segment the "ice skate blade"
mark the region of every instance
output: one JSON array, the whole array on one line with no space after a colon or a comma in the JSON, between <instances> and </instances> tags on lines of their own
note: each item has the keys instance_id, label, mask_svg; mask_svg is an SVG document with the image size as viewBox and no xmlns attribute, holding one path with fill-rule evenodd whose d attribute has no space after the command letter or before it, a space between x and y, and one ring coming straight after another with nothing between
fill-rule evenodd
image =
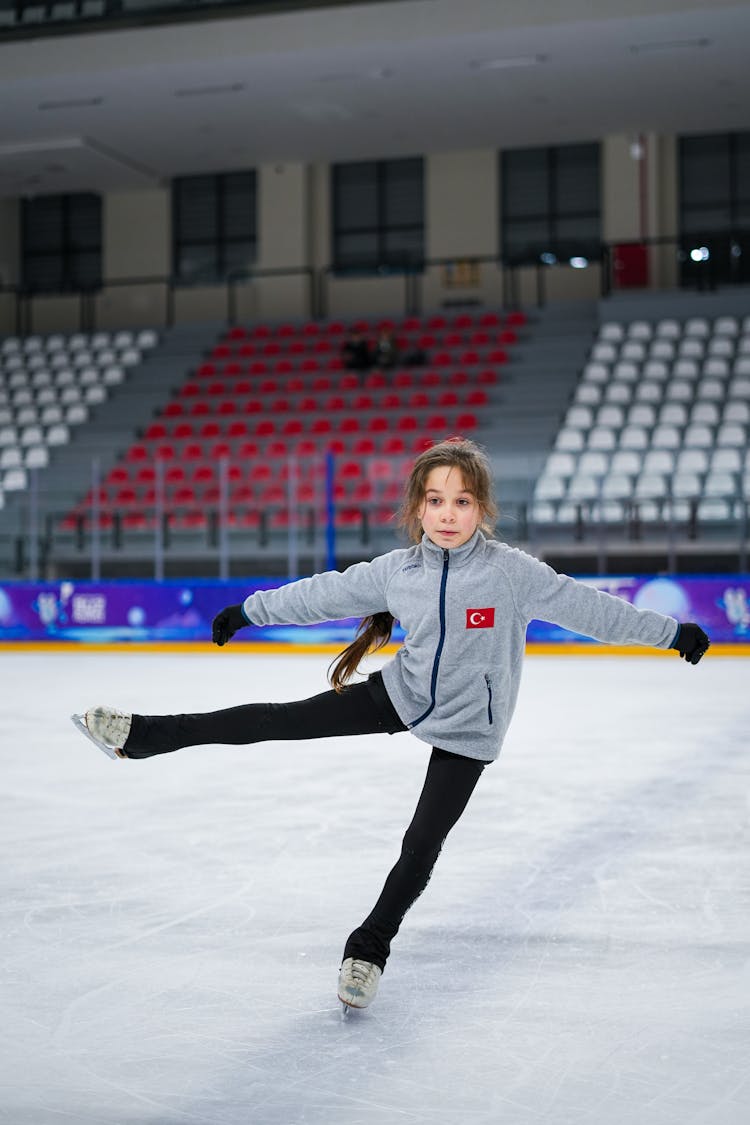
<instances>
[{"instance_id":1,"label":"ice skate blade","mask_svg":"<svg viewBox=\"0 0 750 1125\"><path fill-rule=\"evenodd\" d=\"M342 1019L347 1017L352 1012L357 1012L364 1011L366 1006L362 1006L353 1004L339 996L338 999L342 1006Z\"/></svg>"},{"instance_id":2,"label":"ice skate blade","mask_svg":"<svg viewBox=\"0 0 750 1125\"><path fill-rule=\"evenodd\" d=\"M117 754L115 749L95 738L89 730L85 722L85 716L77 713L71 716L71 720L76 728L83 734L99 749L111 759L116 760L120 760L120 755Z\"/></svg>"}]
</instances>

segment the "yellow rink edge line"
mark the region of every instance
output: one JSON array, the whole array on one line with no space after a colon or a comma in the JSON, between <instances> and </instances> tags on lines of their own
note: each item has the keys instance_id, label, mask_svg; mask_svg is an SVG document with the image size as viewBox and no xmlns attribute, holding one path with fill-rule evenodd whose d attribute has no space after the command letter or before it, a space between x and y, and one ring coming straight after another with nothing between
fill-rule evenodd
<instances>
[{"instance_id":1,"label":"yellow rink edge line","mask_svg":"<svg viewBox=\"0 0 750 1125\"><path fill-rule=\"evenodd\" d=\"M62 641L0 641L0 652L30 652L101 653L105 652L138 653L213 653L220 657L216 646L209 642L125 642L97 643ZM526 654L530 656L553 656L564 655L587 656L631 656L646 657L674 655L673 650L656 648L649 646L620 646L569 642L557 643L532 642L526 645ZM281 655L335 655L342 651L344 644L299 644L271 642L265 643L236 641L221 649L222 653ZM750 657L750 643L712 644L709 656ZM393 655L400 646L389 645L378 651L384 655Z\"/></svg>"}]
</instances>

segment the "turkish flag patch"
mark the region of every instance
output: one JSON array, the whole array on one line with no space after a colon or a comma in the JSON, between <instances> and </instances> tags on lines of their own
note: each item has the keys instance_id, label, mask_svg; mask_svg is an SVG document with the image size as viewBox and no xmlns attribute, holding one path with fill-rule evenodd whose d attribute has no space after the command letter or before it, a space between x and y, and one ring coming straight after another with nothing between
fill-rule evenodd
<instances>
[{"instance_id":1,"label":"turkish flag patch","mask_svg":"<svg viewBox=\"0 0 750 1125\"><path fill-rule=\"evenodd\" d=\"M489 608L467 609L466 614L466 629L490 628L494 627L494 620L495 610L493 606Z\"/></svg>"}]
</instances>

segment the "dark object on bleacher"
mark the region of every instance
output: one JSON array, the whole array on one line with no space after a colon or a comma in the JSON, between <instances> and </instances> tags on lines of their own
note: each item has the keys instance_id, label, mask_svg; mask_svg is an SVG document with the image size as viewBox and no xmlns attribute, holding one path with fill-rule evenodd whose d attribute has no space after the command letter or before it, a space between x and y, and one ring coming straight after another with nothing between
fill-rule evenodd
<instances>
[{"instance_id":1,"label":"dark object on bleacher","mask_svg":"<svg viewBox=\"0 0 750 1125\"><path fill-rule=\"evenodd\" d=\"M373 357L370 346L364 336L358 332L352 332L342 346L342 357L346 370L365 371L370 369L373 363Z\"/></svg>"}]
</instances>

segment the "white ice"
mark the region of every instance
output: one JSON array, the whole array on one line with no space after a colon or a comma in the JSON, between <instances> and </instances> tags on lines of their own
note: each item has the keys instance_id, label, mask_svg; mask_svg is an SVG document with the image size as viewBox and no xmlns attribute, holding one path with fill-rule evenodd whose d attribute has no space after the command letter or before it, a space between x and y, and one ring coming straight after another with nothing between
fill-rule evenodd
<instances>
[{"instance_id":1,"label":"white ice","mask_svg":"<svg viewBox=\"0 0 750 1125\"><path fill-rule=\"evenodd\" d=\"M488 769L396 942L374 1006L342 1021L334 989L344 938L369 910L397 853L420 789L429 749L409 734L232 748L198 748L143 762L111 762L73 729L68 714L102 702L144 712L211 709L253 700L298 698L324 689L327 658L244 655L227 650L199 654L1 653L2 845L0 1121L9 1125L699 1125L746 1125L750 1118L750 867L748 863L750 662L710 655L696 668L669 657L532 657L527 660L519 706L502 756Z\"/></svg>"}]
</instances>

